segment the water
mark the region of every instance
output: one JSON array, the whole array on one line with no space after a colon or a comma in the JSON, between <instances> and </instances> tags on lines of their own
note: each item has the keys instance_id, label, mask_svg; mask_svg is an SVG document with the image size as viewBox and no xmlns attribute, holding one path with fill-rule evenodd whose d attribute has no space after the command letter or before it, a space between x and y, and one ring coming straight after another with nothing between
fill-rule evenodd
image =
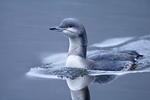
<instances>
[{"instance_id":1,"label":"water","mask_svg":"<svg viewBox=\"0 0 150 100\"><path fill-rule=\"evenodd\" d=\"M1 65L0 76L1 80L0 85L0 100L54 100L70 100L70 93L65 81L57 80L36 79L32 79L25 77L25 73L29 71L32 66L36 66L42 64L42 60L45 56L56 53L65 52L67 51L68 43L67 39L63 37L61 33L52 32L48 30L49 26L54 26L58 24L63 18L70 17L74 17L80 19L85 26L87 30L88 39L90 44L96 43L104 40L109 38L142 35L149 34L150 30L150 11L149 13L150 5L149 7L150 1L148 0L123 0L125 1L115 0L111 1L107 0L93 0L95 1L85 0L81 1L65 0L58 1L54 0L41 1L35 0L26 1L14 0L1 0L0 3L0 56ZM143 74L127 75L119 78L112 83L105 85L100 86L96 84L90 85L92 100L97 100L101 99L110 100L142 100L149 100L150 96L150 88L149 73L145 73Z\"/></svg>"},{"instance_id":2,"label":"water","mask_svg":"<svg viewBox=\"0 0 150 100\"><path fill-rule=\"evenodd\" d=\"M53 79L75 79L79 77L86 76L86 75L91 76L97 77L100 81L101 75L115 75L119 77L119 76L129 74L150 72L150 44L149 46L150 40L150 35L144 35L146 36L142 36L123 38L117 38L109 39L105 41L100 43L96 43L90 46L87 50L87 58L93 60L97 65L95 66L91 69L73 68L69 68L65 65L67 57L67 53L63 53L55 54L48 56L43 59L43 64L40 66L36 66L30 69L26 74L27 76L32 77L44 78ZM128 67L130 69L130 67L136 65L136 67L131 67L134 69L129 70L128 71ZM136 50L134 51L129 51L131 50ZM141 44L146 44L144 45Z\"/></svg>"},{"instance_id":3,"label":"water","mask_svg":"<svg viewBox=\"0 0 150 100\"><path fill-rule=\"evenodd\" d=\"M150 71L150 65L147 66L141 69L136 70L132 71L113 71L97 70L88 70L80 68L71 68L65 67L59 68L51 67L50 65L47 67L44 66L48 66L46 65L43 66L45 67L40 67L36 66L38 67L31 68L29 72L26 73L27 77L31 77L35 78L33 77L41 78L56 79L60 79L64 80L69 79L73 80L79 77L88 76L86 75L91 76L99 76L103 75L101 76L106 75L115 75L119 77L119 76L129 74L144 73L149 73Z\"/></svg>"}]
</instances>

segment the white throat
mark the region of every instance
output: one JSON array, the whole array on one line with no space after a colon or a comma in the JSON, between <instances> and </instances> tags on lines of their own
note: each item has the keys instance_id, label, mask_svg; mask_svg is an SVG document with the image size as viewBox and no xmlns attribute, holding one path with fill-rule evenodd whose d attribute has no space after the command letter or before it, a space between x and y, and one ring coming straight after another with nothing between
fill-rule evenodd
<instances>
[{"instance_id":1,"label":"white throat","mask_svg":"<svg viewBox=\"0 0 150 100\"><path fill-rule=\"evenodd\" d=\"M81 39L79 38L72 38L74 39L70 38L69 39L69 53L72 49L73 50L80 48L82 44L81 41Z\"/></svg>"}]
</instances>

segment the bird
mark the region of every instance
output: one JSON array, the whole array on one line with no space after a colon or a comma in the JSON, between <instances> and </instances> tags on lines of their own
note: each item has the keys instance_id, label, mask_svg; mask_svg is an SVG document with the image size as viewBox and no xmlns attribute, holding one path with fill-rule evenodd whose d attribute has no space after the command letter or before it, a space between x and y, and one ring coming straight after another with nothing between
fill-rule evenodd
<instances>
[{"instance_id":1,"label":"bird","mask_svg":"<svg viewBox=\"0 0 150 100\"><path fill-rule=\"evenodd\" d=\"M68 56L66 61L66 65L67 67L76 68L80 68L91 69L92 67L91 65L92 63L93 62L87 59L86 58L87 40L86 31L84 27L77 19L71 18L66 18L61 22L59 26L55 27L51 27L50 30L54 30L57 31L62 32L68 37L69 41L69 45ZM71 92L72 100L90 100L90 95L89 91L88 86L94 79L93 77L87 76L82 76L84 77L80 77L73 80L69 79L66 80L69 88L70 88Z\"/></svg>"},{"instance_id":2,"label":"bird","mask_svg":"<svg viewBox=\"0 0 150 100\"><path fill-rule=\"evenodd\" d=\"M69 42L68 54L64 53L59 53L51 55L43 59L43 63L45 63L39 66L33 67L32 67L29 72L26 73L27 76L34 77L42 78L55 79L65 79L70 90L72 100L90 100L90 91L88 87L91 83L98 83L100 84L109 83L116 79L118 77L124 75L133 73L137 73L150 72L150 54L149 56L150 50L150 35L136 36L135 37L121 38L108 39L101 43L96 43L92 45L88 45L88 41L85 28L84 26L78 19L74 18L64 18L58 26L49 28L50 30L60 32L62 33L68 38Z\"/></svg>"},{"instance_id":3,"label":"bird","mask_svg":"<svg viewBox=\"0 0 150 100\"><path fill-rule=\"evenodd\" d=\"M88 56L87 55L87 49L88 41L86 31L84 26L78 19L74 18L64 18L59 25L55 27L50 27L49 30L60 32L61 32L67 37L69 41L69 45L67 57L65 62L65 66L69 68L81 68L91 70L96 70L115 71L124 71L133 70L139 67L135 65L137 65L138 60L142 58L143 56L136 51L134 50L121 50L115 49L121 47L121 45L119 45L115 47L109 47L104 48L94 47L94 53L90 53L90 50ZM90 94L89 89L88 87L91 82L96 81L100 83L105 83L115 79L116 75L104 75L93 77L94 76L84 75L86 76L81 76L75 79L66 79L66 81L71 93L71 96L72 100L90 100Z\"/></svg>"}]
</instances>

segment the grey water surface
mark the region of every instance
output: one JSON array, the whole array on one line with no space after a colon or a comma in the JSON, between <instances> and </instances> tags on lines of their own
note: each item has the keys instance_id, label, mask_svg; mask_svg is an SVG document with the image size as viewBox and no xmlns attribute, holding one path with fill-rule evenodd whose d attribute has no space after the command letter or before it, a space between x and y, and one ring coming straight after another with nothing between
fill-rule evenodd
<instances>
[{"instance_id":1,"label":"grey water surface","mask_svg":"<svg viewBox=\"0 0 150 100\"><path fill-rule=\"evenodd\" d=\"M133 36L150 34L150 1L148 0L59 0L43 0L45 1L37 0L0 0L0 65L0 100L70 100L70 92L67 86L65 81L60 80L38 79L31 79L25 76L25 73L29 71L32 66L37 66L42 64L42 59L46 56L51 54L63 52L67 52L68 44L68 40L60 33L48 31L48 27L58 25L60 21L64 18L69 17L74 17L79 19L85 25L87 32L89 43L89 45L95 43L100 42L107 39L117 37L128 37ZM91 99L94 100L149 100L150 96L150 78L149 80L150 73L143 73L141 74L127 75L119 78L113 82L109 84L103 85L94 84L90 85Z\"/></svg>"}]
</instances>

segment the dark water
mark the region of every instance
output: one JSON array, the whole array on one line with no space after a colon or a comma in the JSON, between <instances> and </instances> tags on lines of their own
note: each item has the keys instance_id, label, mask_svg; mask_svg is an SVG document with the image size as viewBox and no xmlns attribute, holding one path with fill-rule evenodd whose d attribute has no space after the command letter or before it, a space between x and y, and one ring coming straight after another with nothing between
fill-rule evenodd
<instances>
[{"instance_id":1,"label":"dark water","mask_svg":"<svg viewBox=\"0 0 150 100\"><path fill-rule=\"evenodd\" d=\"M70 93L65 81L58 80L38 79L30 79L25 77L25 73L29 70L31 66L41 64L41 58L46 55L61 52L67 51L68 43L67 39L63 37L63 35L59 33L49 31L47 27L57 25L63 18L70 17L74 17L80 19L85 26L87 30L88 39L90 44L104 40L109 38L141 35L150 34L150 11L149 13L150 5L150 0L91 0L59 0L61 1L51 0L40 1L36 0L12 0L1 0L0 3L0 64L1 62L0 71L0 100L66 100L70 100ZM96 84L90 85L91 95L92 100L145 100L149 100L150 96L150 82L149 78L150 74L143 74L129 75L123 76L116 80L112 83L105 85L100 85Z\"/></svg>"}]
</instances>

